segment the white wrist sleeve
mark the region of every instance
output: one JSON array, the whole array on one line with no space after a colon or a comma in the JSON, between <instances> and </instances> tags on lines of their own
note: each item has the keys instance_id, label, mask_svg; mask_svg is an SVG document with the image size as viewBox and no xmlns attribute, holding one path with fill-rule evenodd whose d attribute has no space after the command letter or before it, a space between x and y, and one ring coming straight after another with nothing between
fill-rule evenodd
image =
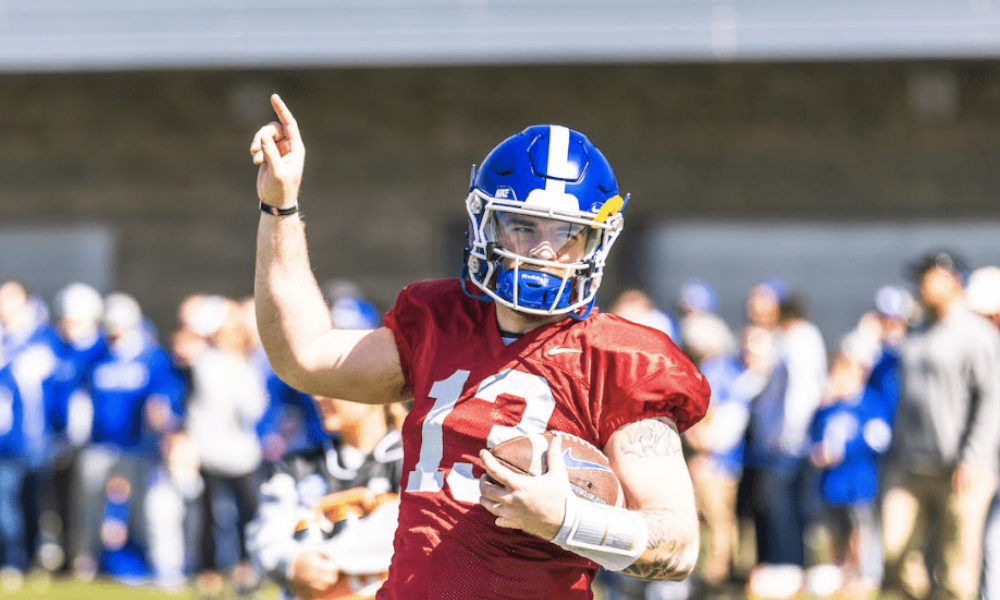
<instances>
[{"instance_id":1,"label":"white wrist sleeve","mask_svg":"<svg viewBox=\"0 0 1000 600\"><path fill-rule=\"evenodd\" d=\"M591 560L612 571L621 571L635 562L646 549L648 538L648 527L644 518L638 513L625 509L587 501L571 493L566 500L566 512L563 523L552 542L569 551Z\"/></svg>"}]
</instances>

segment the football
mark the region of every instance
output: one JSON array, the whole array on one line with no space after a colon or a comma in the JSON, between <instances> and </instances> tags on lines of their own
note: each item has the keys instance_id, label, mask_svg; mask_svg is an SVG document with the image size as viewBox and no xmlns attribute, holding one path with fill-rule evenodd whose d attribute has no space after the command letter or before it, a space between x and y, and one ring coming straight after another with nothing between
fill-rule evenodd
<instances>
[{"instance_id":1,"label":"football","mask_svg":"<svg viewBox=\"0 0 1000 600\"><path fill-rule=\"evenodd\" d=\"M623 506L624 496L618 478L611 468L608 458L597 448L588 442L576 436L564 432L550 431L542 434L534 434L512 438L496 445L491 452L501 463L516 472L532 475L540 475L547 472L547 454L551 440L557 435L562 439L562 459L568 473L571 488L577 496L590 501L613 506Z\"/></svg>"}]
</instances>

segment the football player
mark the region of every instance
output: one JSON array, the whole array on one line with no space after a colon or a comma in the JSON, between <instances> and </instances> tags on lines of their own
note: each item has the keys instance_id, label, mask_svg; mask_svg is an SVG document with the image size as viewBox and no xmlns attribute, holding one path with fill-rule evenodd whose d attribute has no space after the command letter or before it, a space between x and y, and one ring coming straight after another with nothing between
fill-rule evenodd
<instances>
[{"instance_id":1,"label":"football player","mask_svg":"<svg viewBox=\"0 0 1000 600\"><path fill-rule=\"evenodd\" d=\"M399 520L389 578L377 597L382 600L405 598L592 598L591 585L598 565L646 579L684 579L696 564L699 530L690 478L681 450L680 433L704 416L709 396L708 384L690 361L663 333L592 310L609 250L622 229L624 205L613 171L602 153L582 134L556 125L530 127L497 145L474 174L467 199L469 238L462 278L411 284L400 293L382 329L335 330L308 258L304 226L296 211L306 150L297 123L276 94L270 99L279 119L257 131L250 146L260 202L256 275L258 327L275 372L293 386L316 395L369 403L414 402L403 427L404 455ZM605 451L625 491L625 509L580 500L571 492L557 442L550 448L547 474L535 477L518 474L500 465L487 449L508 438L557 429L583 438Z\"/></svg>"}]
</instances>

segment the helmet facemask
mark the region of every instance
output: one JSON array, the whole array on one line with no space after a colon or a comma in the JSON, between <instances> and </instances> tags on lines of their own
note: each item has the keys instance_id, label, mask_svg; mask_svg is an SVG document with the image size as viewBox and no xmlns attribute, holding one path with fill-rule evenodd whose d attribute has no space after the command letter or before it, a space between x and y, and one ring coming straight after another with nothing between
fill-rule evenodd
<instances>
[{"instance_id":1,"label":"helmet facemask","mask_svg":"<svg viewBox=\"0 0 1000 600\"><path fill-rule=\"evenodd\" d=\"M468 256L465 268L467 278L487 296L502 305L522 313L542 316L567 314L579 319L585 318L593 307L608 252L622 229L622 214L592 213L545 208L511 200L491 197L474 188L466 200L470 223Z\"/></svg>"}]
</instances>

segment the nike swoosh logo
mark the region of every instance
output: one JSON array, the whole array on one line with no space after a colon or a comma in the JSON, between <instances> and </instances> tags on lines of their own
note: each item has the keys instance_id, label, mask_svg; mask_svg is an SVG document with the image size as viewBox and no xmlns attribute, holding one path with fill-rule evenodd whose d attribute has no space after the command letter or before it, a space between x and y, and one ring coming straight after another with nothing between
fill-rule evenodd
<instances>
[{"instance_id":1,"label":"nike swoosh logo","mask_svg":"<svg viewBox=\"0 0 1000 600\"><path fill-rule=\"evenodd\" d=\"M578 459L572 455L571 449L566 449L563 453L562 458L563 462L567 468L584 469L588 469L606 471L611 472L610 468L599 463Z\"/></svg>"},{"instance_id":2,"label":"nike swoosh logo","mask_svg":"<svg viewBox=\"0 0 1000 600\"><path fill-rule=\"evenodd\" d=\"M551 348L546 354L550 356L561 354L570 353L578 353L582 354L584 352L580 349L568 348L558 347Z\"/></svg>"}]
</instances>

